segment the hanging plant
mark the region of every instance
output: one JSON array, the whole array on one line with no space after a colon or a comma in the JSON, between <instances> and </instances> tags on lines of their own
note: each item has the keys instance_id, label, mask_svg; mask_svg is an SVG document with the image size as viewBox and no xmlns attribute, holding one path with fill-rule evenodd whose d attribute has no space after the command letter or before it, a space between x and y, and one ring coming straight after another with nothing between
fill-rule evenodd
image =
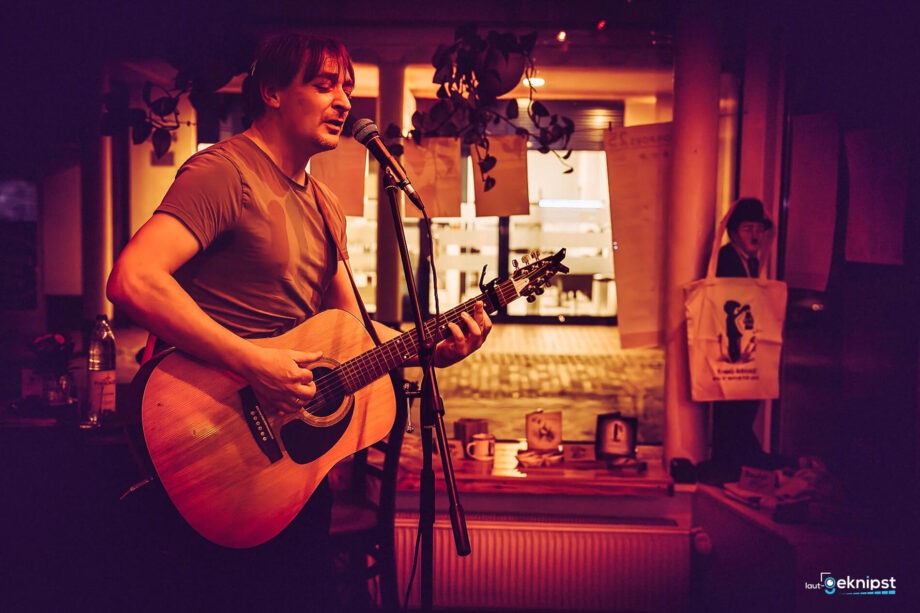
<instances>
[{"instance_id":1,"label":"hanging plant","mask_svg":"<svg viewBox=\"0 0 920 613\"><path fill-rule=\"evenodd\" d=\"M103 135L112 136L125 129L130 129L132 144L139 145L150 139L153 145L155 155L158 160L169 151L172 140L171 132L183 125L189 126L194 125L191 121L181 122L178 106L181 96L188 92L187 88L169 91L148 81L144 85L142 95L147 109L129 106L129 95L127 86L119 83L103 96L104 110L101 129Z\"/></svg>"},{"instance_id":2,"label":"hanging plant","mask_svg":"<svg viewBox=\"0 0 920 613\"><path fill-rule=\"evenodd\" d=\"M172 132L183 126L194 126L194 122L180 119L179 103L182 96L187 95L193 107L200 112L205 109L224 116L227 111L227 100L217 92L235 76L248 71L253 44L249 38L235 31L207 33L207 45L197 40L172 50L170 63L178 69L172 90L148 81L143 85L142 96L145 108L131 107L128 86L122 83L115 83L103 97L102 134L111 136L129 128L132 142L137 146L151 139L156 159L160 158L168 152L172 142Z\"/></svg>"},{"instance_id":3,"label":"hanging plant","mask_svg":"<svg viewBox=\"0 0 920 613\"><path fill-rule=\"evenodd\" d=\"M571 154L568 144L575 127L570 118L550 113L544 104L534 100L535 88L530 84L526 113L532 128L528 129L515 122L519 117L518 102L512 98L503 107L498 98L514 89L523 77L529 84L536 71L532 54L537 38L535 32L518 37L513 34L491 31L483 38L473 23L456 29L454 44L440 45L433 55L432 64L435 70L433 82L439 85L436 102L427 112L417 111L412 118L412 128L407 135L419 145L425 137L443 136L461 138L463 143L479 148L479 165L486 191L495 186L495 179L488 174L498 162L489 152L490 127L505 123L513 127L516 133L534 141L538 152L556 154L569 174L574 169L565 162ZM397 127L388 128L388 136L400 133Z\"/></svg>"}]
</instances>

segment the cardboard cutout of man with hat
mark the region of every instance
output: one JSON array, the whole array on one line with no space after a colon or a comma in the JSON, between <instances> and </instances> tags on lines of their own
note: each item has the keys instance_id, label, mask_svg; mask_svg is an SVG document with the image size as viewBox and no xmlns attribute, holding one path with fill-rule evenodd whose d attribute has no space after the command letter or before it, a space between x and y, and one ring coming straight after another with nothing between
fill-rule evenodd
<instances>
[{"instance_id":1,"label":"cardboard cutout of man with hat","mask_svg":"<svg viewBox=\"0 0 920 613\"><path fill-rule=\"evenodd\" d=\"M754 198L743 198L737 201L733 212L727 223L727 229L730 241L719 250L716 277L757 277L759 273L759 253L768 246L772 239L773 222L765 214L763 202Z\"/></svg>"},{"instance_id":2,"label":"cardboard cutout of man with hat","mask_svg":"<svg viewBox=\"0 0 920 613\"><path fill-rule=\"evenodd\" d=\"M753 429L760 401L741 400L713 402L711 461L701 464L699 477L702 482L721 483L738 481L742 466L771 468L771 457L763 451L761 444ZM716 277L758 277L760 270L760 257L773 239L773 221L766 215L763 203L755 198L742 198L735 203L733 211L727 223L727 229L730 242L721 247L718 254Z\"/></svg>"}]
</instances>

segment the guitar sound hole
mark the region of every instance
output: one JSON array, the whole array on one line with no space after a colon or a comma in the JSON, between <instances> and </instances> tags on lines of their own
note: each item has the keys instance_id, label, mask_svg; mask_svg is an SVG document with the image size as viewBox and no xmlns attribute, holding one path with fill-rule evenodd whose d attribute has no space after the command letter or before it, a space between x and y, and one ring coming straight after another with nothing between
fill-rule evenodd
<instances>
[{"instance_id":1,"label":"guitar sound hole","mask_svg":"<svg viewBox=\"0 0 920 613\"><path fill-rule=\"evenodd\" d=\"M317 385L317 391L312 400L303 408L311 414L311 418L294 419L281 428L280 437L291 459L296 463L305 464L316 460L329 450L342 436L350 423L352 415L351 411L353 399L349 399L349 404L345 407L346 395L340 373L331 368L316 366L312 368ZM323 424L322 419L334 416L336 412L341 412L338 418L334 417Z\"/></svg>"},{"instance_id":2,"label":"guitar sound hole","mask_svg":"<svg viewBox=\"0 0 920 613\"><path fill-rule=\"evenodd\" d=\"M305 407L308 412L317 417L327 417L336 411L344 401L345 391L339 374L328 368L320 367L312 369L314 379L317 383L316 395Z\"/></svg>"}]
</instances>

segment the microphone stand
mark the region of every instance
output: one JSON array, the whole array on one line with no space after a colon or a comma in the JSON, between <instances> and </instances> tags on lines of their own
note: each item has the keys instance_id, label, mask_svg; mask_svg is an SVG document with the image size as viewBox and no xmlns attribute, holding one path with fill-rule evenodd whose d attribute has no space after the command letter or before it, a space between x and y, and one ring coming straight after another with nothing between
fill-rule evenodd
<instances>
[{"instance_id":1,"label":"microphone stand","mask_svg":"<svg viewBox=\"0 0 920 613\"><path fill-rule=\"evenodd\" d=\"M423 463L420 478L420 510L419 537L421 541L421 611L431 611L433 602L433 532L435 517L435 481L432 458L434 451L432 443L432 431L436 434L449 502L449 511L457 553L461 556L469 555L471 551L463 510L458 498L457 488L443 421L444 409L433 365L434 349L436 342L427 331L422 316L418 294L414 279L399 207L398 186L390 168L385 167L384 184L389 198L396 235L419 341L418 361L423 371L421 390L420 415Z\"/></svg>"}]
</instances>

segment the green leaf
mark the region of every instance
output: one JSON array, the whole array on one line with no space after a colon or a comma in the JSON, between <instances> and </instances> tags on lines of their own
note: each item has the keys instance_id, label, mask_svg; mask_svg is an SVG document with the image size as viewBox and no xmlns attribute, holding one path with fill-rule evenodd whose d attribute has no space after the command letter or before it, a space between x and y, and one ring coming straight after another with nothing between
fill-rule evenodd
<instances>
[{"instance_id":1,"label":"green leaf","mask_svg":"<svg viewBox=\"0 0 920 613\"><path fill-rule=\"evenodd\" d=\"M519 114L519 108L516 99L510 99L506 107L505 114L508 119L512 120L518 118Z\"/></svg>"},{"instance_id":2,"label":"green leaf","mask_svg":"<svg viewBox=\"0 0 920 613\"><path fill-rule=\"evenodd\" d=\"M449 83L453 74L453 68L451 64L447 64L438 68L433 76L432 83L441 84Z\"/></svg>"},{"instance_id":3,"label":"green leaf","mask_svg":"<svg viewBox=\"0 0 920 613\"><path fill-rule=\"evenodd\" d=\"M531 112L538 117L546 117L550 115L550 114L546 107L542 103L538 101L534 101L531 108Z\"/></svg>"},{"instance_id":4,"label":"green leaf","mask_svg":"<svg viewBox=\"0 0 920 613\"><path fill-rule=\"evenodd\" d=\"M425 115L419 111L415 111L412 116L411 121L414 131L419 131L423 129L425 119ZM410 137L412 133L410 130Z\"/></svg>"},{"instance_id":5,"label":"green leaf","mask_svg":"<svg viewBox=\"0 0 920 613\"><path fill-rule=\"evenodd\" d=\"M431 63L433 67L439 70L446 66L450 66L451 62L451 48L443 44L439 44L432 57Z\"/></svg>"},{"instance_id":6,"label":"green leaf","mask_svg":"<svg viewBox=\"0 0 920 613\"><path fill-rule=\"evenodd\" d=\"M519 41L521 53L527 56L531 54L535 46L537 39L537 32L535 31L521 36Z\"/></svg>"},{"instance_id":7,"label":"green leaf","mask_svg":"<svg viewBox=\"0 0 920 613\"><path fill-rule=\"evenodd\" d=\"M150 136L153 126L149 122L145 121L132 126L132 140L133 144L138 145L147 140Z\"/></svg>"},{"instance_id":8,"label":"green leaf","mask_svg":"<svg viewBox=\"0 0 920 613\"><path fill-rule=\"evenodd\" d=\"M156 158L159 159L168 152L171 144L171 135L169 131L163 128L158 128L153 132L152 139Z\"/></svg>"},{"instance_id":9,"label":"green leaf","mask_svg":"<svg viewBox=\"0 0 920 613\"><path fill-rule=\"evenodd\" d=\"M485 175L495 167L497 160L493 155L488 155L479 162L479 167L482 174Z\"/></svg>"},{"instance_id":10,"label":"green leaf","mask_svg":"<svg viewBox=\"0 0 920 613\"><path fill-rule=\"evenodd\" d=\"M175 112L178 104L178 98L174 98L169 96L163 96L153 101L150 106L152 112L161 117L165 117Z\"/></svg>"},{"instance_id":11,"label":"green leaf","mask_svg":"<svg viewBox=\"0 0 920 613\"><path fill-rule=\"evenodd\" d=\"M496 182L494 178L490 176L489 177L485 177L484 186L484 191L490 191L495 186Z\"/></svg>"},{"instance_id":12,"label":"green leaf","mask_svg":"<svg viewBox=\"0 0 920 613\"><path fill-rule=\"evenodd\" d=\"M385 138L390 139L397 139L402 137L402 133L400 127L393 123L390 123L387 127L385 134Z\"/></svg>"}]
</instances>

